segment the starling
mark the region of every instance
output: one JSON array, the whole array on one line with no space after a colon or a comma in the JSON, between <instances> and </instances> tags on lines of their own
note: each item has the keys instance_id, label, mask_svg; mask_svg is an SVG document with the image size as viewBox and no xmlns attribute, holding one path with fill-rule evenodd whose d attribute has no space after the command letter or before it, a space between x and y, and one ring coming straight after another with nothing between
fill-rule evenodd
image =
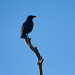
<instances>
[{"instance_id":1,"label":"starling","mask_svg":"<svg viewBox=\"0 0 75 75\"><path fill-rule=\"evenodd\" d=\"M19 38L25 38L26 36L26 34L30 33L32 31L33 27L33 23L32 19L37 16L29 15L26 20L23 24L21 30L21 37Z\"/></svg>"}]
</instances>

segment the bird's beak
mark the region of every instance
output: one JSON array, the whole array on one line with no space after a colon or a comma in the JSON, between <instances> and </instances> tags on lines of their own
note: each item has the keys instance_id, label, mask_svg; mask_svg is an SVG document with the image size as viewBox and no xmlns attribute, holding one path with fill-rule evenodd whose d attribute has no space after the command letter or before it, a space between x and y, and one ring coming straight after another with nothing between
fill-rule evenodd
<instances>
[{"instance_id":1,"label":"bird's beak","mask_svg":"<svg viewBox=\"0 0 75 75\"><path fill-rule=\"evenodd\" d=\"M33 18L35 17L37 16L33 16Z\"/></svg>"}]
</instances>

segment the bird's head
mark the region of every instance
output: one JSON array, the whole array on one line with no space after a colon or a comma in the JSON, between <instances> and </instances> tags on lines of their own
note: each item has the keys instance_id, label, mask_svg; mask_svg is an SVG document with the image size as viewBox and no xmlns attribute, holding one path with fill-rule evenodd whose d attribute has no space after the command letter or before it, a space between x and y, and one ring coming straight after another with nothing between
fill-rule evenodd
<instances>
[{"instance_id":1,"label":"bird's head","mask_svg":"<svg viewBox=\"0 0 75 75\"><path fill-rule=\"evenodd\" d=\"M27 18L27 20L31 20L35 17L37 16L29 15Z\"/></svg>"}]
</instances>

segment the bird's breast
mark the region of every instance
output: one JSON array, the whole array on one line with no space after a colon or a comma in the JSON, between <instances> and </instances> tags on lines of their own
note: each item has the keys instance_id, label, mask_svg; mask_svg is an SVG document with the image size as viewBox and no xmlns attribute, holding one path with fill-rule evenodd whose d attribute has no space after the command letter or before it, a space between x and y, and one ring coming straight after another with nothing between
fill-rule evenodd
<instances>
[{"instance_id":1,"label":"bird's breast","mask_svg":"<svg viewBox=\"0 0 75 75\"><path fill-rule=\"evenodd\" d=\"M27 24L26 32L27 30L26 34L27 32L27 34L32 31L33 27L33 22L31 21L30 20Z\"/></svg>"}]
</instances>

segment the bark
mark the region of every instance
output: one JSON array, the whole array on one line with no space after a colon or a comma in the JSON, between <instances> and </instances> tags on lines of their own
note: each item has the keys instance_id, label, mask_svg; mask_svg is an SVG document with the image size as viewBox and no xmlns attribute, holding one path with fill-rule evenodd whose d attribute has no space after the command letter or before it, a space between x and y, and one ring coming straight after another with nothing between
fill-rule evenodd
<instances>
[{"instance_id":1,"label":"bark","mask_svg":"<svg viewBox=\"0 0 75 75\"><path fill-rule=\"evenodd\" d=\"M34 52L38 60L38 63L37 63L39 71L39 75L43 75L42 68L42 64L44 60L43 58L42 60L42 57L39 52L36 46L35 48L31 43L31 38L28 38L27 35L24 39L24 40L29 48Z\"/></svg>"}]
</instances>

